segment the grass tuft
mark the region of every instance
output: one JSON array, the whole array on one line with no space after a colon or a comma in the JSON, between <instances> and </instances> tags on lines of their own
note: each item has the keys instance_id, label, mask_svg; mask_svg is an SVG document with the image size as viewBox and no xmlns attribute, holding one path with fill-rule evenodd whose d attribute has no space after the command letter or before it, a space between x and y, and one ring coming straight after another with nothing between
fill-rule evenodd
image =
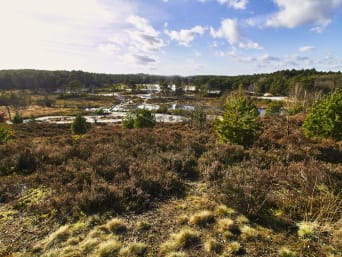
<instances>
[{"instance_id":1,"label":"grass tuft","mask_svg":"<svg viewBox=\"0 0 342 257\"><path fill-rule=\"evenodd\" d=\"M317 224L313 222L302 222L298 224L298 232L297 232L299 237L302 238L311 238L315 233L316 227L317 229Z\"/></svg>"},{"instance_id":2,"label":"grass tuft","mask_svg":"<svg viewBox=\"0 0 342 257\"><path fill-rule=\"evenodd\" d=\"M258 237L258 231L255 229L247 225L244 225L241 229L241 237L246 240L249 239L254 239Z\"/></svg>"},{"instance_id":3,"label":"grass tuft","mask_svg":"<svg viewBox=\"0 0 342 257\"><path fill-rule=\"evenodd\" d=\"M229 218L226 218L218 220L218 231L220 232L224 232L230 229L231 227L234 223L235 222L231 219Z\"/></svg>"},{"instance_id":4,"label":"grass tuft","mask_svg":"<svg viewBox=\"0 0 342 257\"><path fill-rule=\"evenodd\" d=\"M204 249L209 253L220 253L222 250L222 245L216 240L211 238L207 241L206 241L204 245Z\"/></svg>"},{"instance_id":5,"label":"grass tuft","mask_svg":"<svg viewBox=\"0 0 342 257\"><path fill-rule=\"evenodd\" d=\"M281 248L278 252L280 257L297 257L297 254L289 249L285 247Z\"/></svg>"},{"instance_id":6,"label":"grass tuft","mask_svg":"<svg viewBox=\"0 0 342 257\"><path fill-rule=\"evenodd\" d=\"M222 204L222 205L217 206L214 211L216 216L224 217L225 216L230 216L235 213L235 210L231 208L229 208L225 205Z\"/></svg>"},{"instance_id":7,"label":"grass tuft","mask_svg":"<svg viewBox=\"0 0 342 257\"><path fill-rule=\"evenodd\" d=\"M133 243L126 247L121 249L120 251L120 255L123 256L132 257L136 257L145 256L147 249L147 245L143 243Z\"/></svg>"},{"instance_id":8,"label":"grass tuft","mask_svg":"<svg viewBox=\"0 0 342 257\"><path fill-rule=\"evenodd\" d=\"M141 231L145 231L150 229L151 228L151 224L147 221L139 221L137 224L137 229Z\"/></svg>"},{"instance_id":9,"label":"grass tuft","mask_svg":"<svg viewBox=\"0 0 342 257\"><path fill-rule=\"evenodd\" d=\"M83 253L86 254L88 254L94 251L99 244L99 240L98 239L90 238L89 239L85 239L81 244L81 248Z\"/></svg>"},{"instance_id":10,"label":"grass tuft","mask_svg":"<svg viewBox=\"0 0 342 257\"><path fill-rule=\"evenodd\" d=\"M189 217L186 215L182 215L178 217L177 218L177 223L181 225L184 225L188 223L189 221Z\"/></svg>"},{"instance_id":11,"label":"grass tuft","mask_svg":"<svg viewBox=\"0 0 342 257\"><path fill-rule=\"evenodd\" d=\"M59 228L49 236L46 245L46 247L50 248L59 243L67 241L71 234L70 227L69 225L64 225Z\"/></svg>"},{"instance_id":12,"label":"grass tuft","mask_svg":"<svg viewBox=\"0 0 342 257\"><path fill-rule=\"evenodd\" d=\"M215 217L213 213L214 212L208 211L202 211L190 217L190 224L192 224L197 225L201 227L205 227L211 224L215 223Z\"/></svg>"},{"instance_id":13,"label":"grass tuft","mask_svg":"<svg viewBox=\"0 0 342 257\"><path fill-rule=\"evenodd\" d=\"M184 249L190 248L200 242L200 233L196 231L186 228L180 231L180 232L176 234L172 234L170 240L161 245L161 248L160 246L162 252L167 252Z\"/></svg>"},{"instance_id":14,"label":"grass tuft","mask_svg":"<svg viewBox=\"0 0 342 257\"><path fill-rule=\"evenodd\" d=\"M243 215L241 215L236 218L236 223L239 224L244 224L249 223L249 219Z\"/></svg>"},{"instance_id":15,"label":"grass tuft","mask_svg":"<svg viewBox=\"0 0 342 257\"><path fill-rule=\"evenodd\" d=\"M241 247L240 243L236 241L232 241L234 242L229 243L224 252L224 254L229 256L229 254L234 254L238 253Z\"/></svg>"},{"instance_id":16,"label":"grass tuft","mask_svg":"<svg viewBox=\"0 0 342 257\"><path fill-rule=\"evenodd\" d=\"M110 240L100 244L99 247L98 256L101 257L108 257L117 256L121 248L121 243L115 240Z\"/></svg>"},{"instance_id":17,"label":"grass tuft","mask_svg":"<svg viewBox=\"0 0 342 257\"><path fill-rule=\"evenodd\" d=\"M183 252L172 252L168 253L165 257L186 257L186 254Z\"/></svg>"},{"instance_id":18,"label":"grass tuft","mask_svg":"<svg viewBox=\"0 0 342 257\"><path fill-rule=\"evenodd\" d=\"M118 218L114 218L106 223L105 227L110 231L115 234L119 234L124 233L127 229L127 224L123 220Z\"/></svg>"}]
</instances>

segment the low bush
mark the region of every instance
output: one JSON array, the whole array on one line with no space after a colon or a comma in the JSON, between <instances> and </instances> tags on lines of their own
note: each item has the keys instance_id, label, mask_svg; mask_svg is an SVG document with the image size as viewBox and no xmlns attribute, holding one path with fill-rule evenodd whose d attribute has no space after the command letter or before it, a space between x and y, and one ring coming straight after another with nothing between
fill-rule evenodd
<instances>
[{"instance_id":1,"label":"low bush","mask_svg":"<svg viewBox=\"0 0 342 257\"><path fill-rule=\"evenodd\" d=\"M12 138L13 138L14 134L14 130L8 125L6 124L0 123L0 144L2 144L6 142Z\"/></svg>"},{"instance_id":2,"label":"low bush","mask_svg":"<svg viewBox=\"0 0 342 257\"><path fill-rule=\"evenodd\" d=\"M87 123L85 118L83 116L79 115L77 115L73 121L71 127L72 133L76 135L80 135L84 134L88 131L89 127Z\"/></svg>"}]
</instances>

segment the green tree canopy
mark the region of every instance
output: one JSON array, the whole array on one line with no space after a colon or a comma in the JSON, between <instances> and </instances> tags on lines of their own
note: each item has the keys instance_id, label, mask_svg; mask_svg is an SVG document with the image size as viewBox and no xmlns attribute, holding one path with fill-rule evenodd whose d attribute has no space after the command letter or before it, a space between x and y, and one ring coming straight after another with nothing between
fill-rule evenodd
<instances>
[{"instance_id":1,"label":"green tree canopy","mask_svg":"<svg viewBox=\"0 0 342 257\"><path fill-rule=\"evenodd\" d=\"M266 116L275 116L280 115L282 106L283 106L283 103L280 101L272 101L267 105L266 112Z\"/></svg>"},{"instance_id":2,"label":"green tree canopy","mask_svg":"<svg viewBox=\"0 0 342 257\"><path fill-rule=\"evenodd\" d=\"M20 112L16 112L15 116L14 116L12 121L13 123L14 124L18 124L23 123L23 119L19 113Z\"/></svg>"},{"instance_id":3,"label":"green tree canopy","mask_svg":"<svg viewBox=\"0 0 342 257\"><path fill-rule=\"evenodd\" d=\"M311 137L315 137L330 138L338 140L342 140L342 90L336 90L336 91L326 96L313 106L311 111L305 121L303 125L304 132L306 136Z\"/></svg>"},{"instance_id":4,"label":"green tree canopy","mask_svg":"<svg viewBox=\"0 0 342 257\"><path fill-rule=\"evenodd\" d=\"M71 126L72 133L78 135L85 134L88 130L88 125L85 118L83 116L79 115L77 115L74 120Z\"/></svg>"},{"instance_id":5,"label":"green tree canopy","mask_svg":"<svg viewBox=\"0 0 342 257\"><path fill-rule=\"evenodd\" d=\"M144 109L138 109L136 110L128 113L126 117L123 121L123 127L128 129L135 128L150 128L155 126L156 122L155 116L150 110Z\"/></svg>"},{"instance_id":6,"label":"green tree canopy","mask_svg":"<svg viewBox=\"0 0 342 257\"><path fill-rule=\"evenodd\" d=\"M8 125L4 123L1 123L0 126L0 144L4 143L13 137L14 133L13 129Z\"/></svg>"},{"instance_id":7,"label":"green tree canopy","mask_svg":"<svg viewBox=\"0 0 342 257\"><path fill-rule=\"evenodd\" d=\"M258 111L255 105L251 99L242 95L236 95L232 94L226 98L226 102L224 108L224 114L222 119L216 121L215 128L219 138L221 142L228 142L247 146L252 144L256 138L260 135L261 131L261 124L260 124Z\"/></svg>"}]
</instances>

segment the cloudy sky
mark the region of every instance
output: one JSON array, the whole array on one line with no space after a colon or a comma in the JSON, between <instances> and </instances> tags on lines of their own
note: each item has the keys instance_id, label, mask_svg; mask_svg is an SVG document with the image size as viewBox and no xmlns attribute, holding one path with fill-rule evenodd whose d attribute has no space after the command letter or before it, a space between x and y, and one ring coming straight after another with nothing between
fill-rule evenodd
<instances>
[{"instance_id":1,"label":"cloudy sky","mask_svg":"<svg viewBox=\"0 0 342 257\"><path fill-rule=\"evenodd\" d=\"M12 69L27 68L57 70L79 70L110 73L148 73L170 75L219 74L230 75L269 72L281 69L292 69L313 68L326 71L331 70L335 71L342 70L342 0L0 0L0 69Z\"/></svg>"}]
</instances>

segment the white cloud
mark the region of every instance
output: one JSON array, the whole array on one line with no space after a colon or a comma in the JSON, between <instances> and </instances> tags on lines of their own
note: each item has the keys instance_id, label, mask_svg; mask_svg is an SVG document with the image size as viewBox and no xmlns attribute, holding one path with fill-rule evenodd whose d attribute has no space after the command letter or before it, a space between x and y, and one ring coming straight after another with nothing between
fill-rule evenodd
<instances>
[{"instance_id":1,"label":"white cloud","mask_svg":"<svg viewBox=\"0 0 342 257\"><path fill-rule=\"evenodd\" d=\"M152 60L157 61L160 49L166 45L159 35L159 32L150 25L149 21L140 17L139 13L144 12L133 1L117 0L113 3L105 0L24 0L10 0L2 2L0 12L0 30L2 34L0 42L0 68L29 68L52 69L79 69L104 72L123 72L128 70L145 71L151 68ZM139 66L145 61L149 65ZM133 57L128 59L127 55Z\"/></svg>"},{"instance_id":2,"label":"white cloud","mask_svg":"<svg viewBox=\"0 0 342 257\"><path fill-rule=\"evenodd\" d=\"M240 32L238 25L238 23L236 19L225 19L221 22L221 26L216 31L215 29L211 27L210 29L210 33L213 38L221 38L226 39L229 43L231 45L236 45L240 47L240 48L253 49L262 49L262 47L257 43L243 37Z\"/></svg>"},{"instance_id":3,"label":"white cloud","mask_svg":"<svg viewBox=\"0 0 342 257\"><path fill-rule=\"evenodd\" d=\"M138 16L129 16L127 20L129 24L133 25L133 28L131 28L127 32L129 36L129 40L125 43L128 44L131 48L135 48L138 51L147 52L151 52L159 50L166 45L163 40L159 36L160 33L153 28L146 19Z\"/></svg>"},{"instance_id":4,"label":"white cloud","mask_svg":"<svg viewBox=\"0 0 342 257\"><path fill-rule=\"evenodd\" d=\"M247 7L249 0L215 0L222 5L226 4L227 5L232 8L239 10L243 10ZM207 2L211 0L209 0L197 0L200 2Z\"/></svg>"},{"instance_id":5,"label":"white cloud","mask_svg":"<svg viewBox=\"0 0 342 257\"><path fill-rule=\"evenodd\" d=\"M227 4L231 7L235 9L246 9L246 7L249 1L247 0L216 0L221 4Z\"/></svg>"},{"instance_id":6,"label":"white cloud","mask_svg":"<svg viewBox=\"0 0 342 257\"><path fill-rule=\"evenodd\" d=\"M238 44L241 40L241 37L237 22L237 20L233 19L226 19L221 22L221 27L217 30L211 27L210 30L210 34L215 38L223 38L225 39L232 45Z\"/></svg>"},{"instance_id":7,"label":"white cloud","mask_svg":"<svg viewBox=\"0 0 342 257\"><path fill-rule=\"evenodd\" d=\"M307 24L314 24L313 31L320 32L327 26L331 23L331 15L336 8L342 4L342 0L273 0L275 4L279 7L279 11L270 17L266 22L266 26L275 27L280 27L295 28L295 27Z\"/></svg>"},{"instance_id":8,"label":"white cloud","mask_svg":"<svg viewBox=\"0 0 342 257\"><path fill-rule=\"evenodd\" d=\"M298 51L304 53L304 52L308 52L316 48L313 46L303 46L299 48Z\"/></svg>"},{"instance_id":9,"label":"white cloud","mask_svg":"<svg viewBox=\"0 0 342 257\"><path fill-rule=\"evenodd\" d=\"M178 44L185 46L190 46L191 42L194 40L196 35L203 35L206 30L207 29L201 26L196 26L190 29L183 29L179 31L172 30L174 31L165 30L165 34L167 34L171 39L172 40L178 41Z\"/></svg>"}]
</instances>

